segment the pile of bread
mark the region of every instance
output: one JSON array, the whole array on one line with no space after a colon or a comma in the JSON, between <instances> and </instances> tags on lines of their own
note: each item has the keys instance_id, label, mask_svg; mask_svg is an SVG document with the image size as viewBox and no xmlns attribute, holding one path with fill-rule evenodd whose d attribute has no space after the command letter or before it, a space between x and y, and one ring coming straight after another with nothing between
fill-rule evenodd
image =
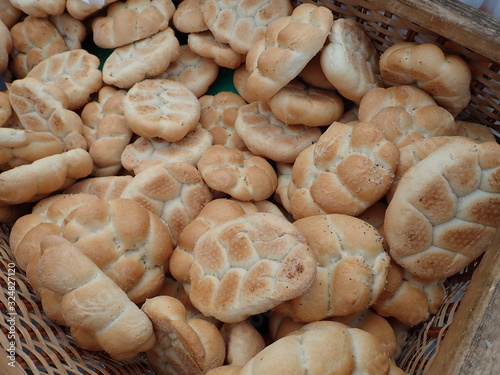
<instances>
[{"instance_id":1,"label":"pile of bread","mask_svg":"<svg viewBox=\"0 0 500 375\"><path fill-rule=\"evenodd\" d=\"M0 69L9 89L0 92L0 221L11 225L10 244L18 267L25 272L48 317L68 329L78 345L92 351L105 351L115 360L126 361L143 352L157 374L402 374L394 361L400 355L408 328L424 321L437 312L445 297L444 282L484 253L500 223L500 146L487 126L458 120L470 100L471 73L467 62L436 45L400 42L379 53L363 26L350 19L334 19L330 9L310 2L293 7L289 1L157 0L0 0ZM234 90L207 94L222 68L234 70ZM101 60L81 45L86 38L111 53Z\"/></svg>"}]
</instances>

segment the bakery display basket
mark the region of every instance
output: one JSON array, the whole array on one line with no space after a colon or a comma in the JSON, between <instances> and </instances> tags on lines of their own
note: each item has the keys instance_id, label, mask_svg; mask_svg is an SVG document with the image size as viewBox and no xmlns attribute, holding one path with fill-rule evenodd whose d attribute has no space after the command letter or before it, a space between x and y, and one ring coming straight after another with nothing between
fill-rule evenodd
<instances>
[{"instance_id":1,"label":"bakery display basket","mask_svg":"<svg viewBox=\"0 0 500 375\"><path fill-rule=\"evenodd\" d=\"M437 43L447 52L462 55L472 70L471 101L467 108L460 114L459 119L489 126L498 138L500 131L500 20L489 14L454 0L349 0L341 1L291 1L293 5L310 2L325 6L331 10L335 18L352 18L361 23L380 53L397 42ZM500 320L498 316L500 267L500 233L498 233L486 253L458 274L451 277L446 281L447 297L439 312L427 321L411 328L404 338L404 347L396 362L407 374L493 374L500 364ZM10 228L4 224L0 228L1 284L0 305L2 313L0 341L4 350L0 358L0 374L154 374L145 357L141 356L127 362L118 362L103 353L85 351L76 345L66 329L55 324L44 315L41 304L22 271L16 266L8 242ZM11 366L15 356L15 366Z\"/></svg>"}]
</instances>

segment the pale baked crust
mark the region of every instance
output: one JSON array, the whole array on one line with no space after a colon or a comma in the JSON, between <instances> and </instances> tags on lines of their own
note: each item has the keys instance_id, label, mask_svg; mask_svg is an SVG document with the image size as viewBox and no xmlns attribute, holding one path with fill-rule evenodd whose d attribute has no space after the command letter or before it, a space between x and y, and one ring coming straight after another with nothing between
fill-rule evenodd
<instances>
[{"instance_id":1,"label":"pale baked crust","mask_svg":"<svg viewBox=\"0 0 500 375\"><path fill-rule=\"evenodd\" d=\"M208 30L208 27L205 22L203 14L203 4L204 0L181 0L178 4L172 18L172 23L175 29L181 32L189 34Z\"/></svg>"}]
</instances>

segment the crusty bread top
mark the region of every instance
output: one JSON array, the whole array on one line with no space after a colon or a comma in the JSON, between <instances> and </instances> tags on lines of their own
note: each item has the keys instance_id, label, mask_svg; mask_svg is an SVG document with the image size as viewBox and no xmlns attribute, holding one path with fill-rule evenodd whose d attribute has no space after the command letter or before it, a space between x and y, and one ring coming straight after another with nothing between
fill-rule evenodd
<instances>
[{"instance_id":1,"label":"crusty bread top","mask_svg":"<svg viewBox=\"0 0 500 375\"><path fill-rule=\"evenodd\" d=\"M494 142L477 143L462 137L456 137L445 143L406 171L400 181L386 212L384 223L385 236L394 260L416 276L431 279L441 279L452 275L460 270L485 251L500 223L499 207L500 203L500 181L498 177L500 173L500 145Z\"/></svg>"},{"instance_id":2,"label":"crusty bread top","mask_svg":"<svg viewBox=\"0 0 500 375\"><path fill-rule=\"evenodd\" d=\"M212 316L226 323L235 323L245 319L251 315L266 311L284 301L298 296L309 289L316 275L316 263L307 243L296 227L285 219L270 213L253 213L216 225L203 234L195 244L193 263L190 270L190 298L194 306L207 316Z\"/></svg>"}]
</instances>

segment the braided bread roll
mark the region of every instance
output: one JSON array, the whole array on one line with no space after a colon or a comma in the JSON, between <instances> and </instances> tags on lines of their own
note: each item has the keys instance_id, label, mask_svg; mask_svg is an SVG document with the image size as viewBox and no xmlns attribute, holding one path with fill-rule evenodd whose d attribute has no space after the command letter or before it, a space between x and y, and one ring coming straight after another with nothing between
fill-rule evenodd
<instances>
[{"instance_id":1,"label":"braided bread roll","mask_svg":"<svg viewBox=\"0 0 500 375\"><path fill-rule=\"evenodd\" d=\"M39 260L37 268L37 275L45 289L41 301L47 303L54 302L58 305L52 307L60 310L65 322L70 328L72 336L79 346L92 350L104 350L113 358L121 361L133 358L138 354L151 348L154 344L156 339L151 322L145 314L131 301L125 293L88 258L76 247L61 236L44 236L40 244L42 254ZM50 293L49 302L43 297Z\"/></svg>"},{"instance_id":2,"label":"braided bread roll","mask_svg":"<svg viewBox=\"0 0 500 375\"><path fill-rule=\"evenodd\" d=\"M316 274L316 261L305 239L295 227L285 219L273 214L259 212L247 215L216 225L203 234L195 244L193 262L190 269L190 277L191 285L189 293L191 301L198 310L208 316L212 316L225 323L235 323L243 320L252 315L267 311L282 302L296 297L306 292L311 286Z\"/></svg>"}]
</instances>

